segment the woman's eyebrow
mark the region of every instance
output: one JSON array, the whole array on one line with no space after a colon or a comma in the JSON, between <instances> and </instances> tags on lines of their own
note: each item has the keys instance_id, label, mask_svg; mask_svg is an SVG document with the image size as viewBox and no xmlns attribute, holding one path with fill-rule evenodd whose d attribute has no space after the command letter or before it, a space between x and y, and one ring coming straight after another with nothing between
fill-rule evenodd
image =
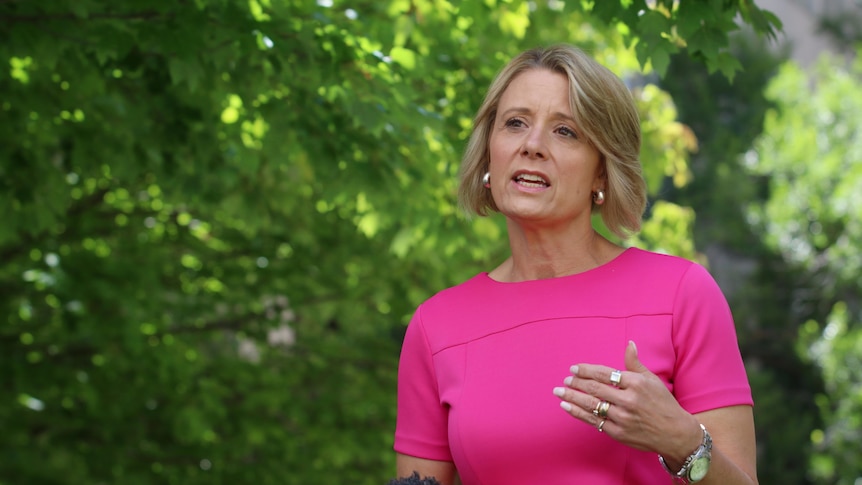
<instances>
[{"instance_id":1,"label":"woman's eyebrow","mask_svg":"<svg viewBox=\"0 0 862 485\"><path fill-rule=\"evenodd\" d=\"M501 115L516 114L532 114L532 110L528 108L524 107L512 107L500 112ZM554 112L551 117L554 119L560 119L575 123L574 117L562 112Z\"/></svg>"}]
</instances>

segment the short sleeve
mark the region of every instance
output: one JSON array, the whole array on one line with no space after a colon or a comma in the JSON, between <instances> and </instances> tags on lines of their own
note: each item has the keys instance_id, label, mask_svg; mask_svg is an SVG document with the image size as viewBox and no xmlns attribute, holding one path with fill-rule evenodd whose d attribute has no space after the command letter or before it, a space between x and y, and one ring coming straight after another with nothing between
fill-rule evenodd
<instances>
[{"instance_id":1,"label":"short sleeve","mask_svg":"<svg viewBox=\"0 0 862 485\"><path fill-rule=\"evenodd\" d=\"M407 455L433 460L453 461L448 442L448 408L441 402L432 353L421 317L421 306L414 315L407 329L402 347L398 372L398 411L394 447L395 451Z\"/></svg>"},{"instance_id":2,"label":"short sleeve","mask_svg":"<svg viewBox=\"0 0 862 485\"><path fill-rule=\"evenodd\" d=\"M677 357L674 373L674 393L681 406L691 413L697 413L718 408L737 405L753 405L750 387L740 352L732 314L726 299L712 276L701 265L693 264L682 277L674 304L673 343Z\"/></svg>"}]
</instances>

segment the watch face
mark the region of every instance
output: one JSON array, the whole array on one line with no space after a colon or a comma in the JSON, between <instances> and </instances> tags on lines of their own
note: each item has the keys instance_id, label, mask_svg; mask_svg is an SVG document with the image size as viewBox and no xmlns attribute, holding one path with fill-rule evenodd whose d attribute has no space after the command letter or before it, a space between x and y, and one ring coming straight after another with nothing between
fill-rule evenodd
<instances>
[{"instance_id":1,"label":"watch face","mask_svg":"<svg viewBox=\"0 0 862 485\"><path fill-rule=\"evenodd\" d=\"M707 456L702 456L697 458L692 462L689 470L688 477L691 482L697 482L703 479L707 473L710 463L710 458Z\"/></svg>"}]
</instances>

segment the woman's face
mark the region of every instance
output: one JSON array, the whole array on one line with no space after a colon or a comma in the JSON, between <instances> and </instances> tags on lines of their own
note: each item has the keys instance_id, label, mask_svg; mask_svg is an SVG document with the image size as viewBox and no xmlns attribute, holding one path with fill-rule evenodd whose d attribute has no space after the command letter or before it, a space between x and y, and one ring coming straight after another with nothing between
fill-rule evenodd
<instances>
[{"instance_id":1,"label":"woman's face","mask_svg":"<svg viewBox=\"0 0 862 485\"><path fill-rule=\"evenodd\" d=\"M600 168L600 155L597 149L585 139L575 122L570 108L568 80L561 74L544 69L531 69L520 74L512 81L501 97L491 133L489 146L490 158L491 189L497 208L512 221L532 225L566 225L581 222L589 226L593 192L604 188L603 172Z\"/></svg>"}]
</instances>

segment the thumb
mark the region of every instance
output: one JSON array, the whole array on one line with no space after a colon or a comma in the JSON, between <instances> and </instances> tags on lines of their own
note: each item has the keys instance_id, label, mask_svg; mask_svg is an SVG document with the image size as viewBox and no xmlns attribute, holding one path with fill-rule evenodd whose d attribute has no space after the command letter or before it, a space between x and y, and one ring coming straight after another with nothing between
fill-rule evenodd
<instances>
[{"instance_id":1,"label":"thumb","mask_svg":"<svg viewBox=\"0 0 862 485\"><path fill-rule=\"evenodd\" d=\"M625 352L625 359L626 369L633 372L642 373L648 373L650 372L641 362L638 357L638 351L635 342L630 340Z\"/></svg>"}]
</instances>

